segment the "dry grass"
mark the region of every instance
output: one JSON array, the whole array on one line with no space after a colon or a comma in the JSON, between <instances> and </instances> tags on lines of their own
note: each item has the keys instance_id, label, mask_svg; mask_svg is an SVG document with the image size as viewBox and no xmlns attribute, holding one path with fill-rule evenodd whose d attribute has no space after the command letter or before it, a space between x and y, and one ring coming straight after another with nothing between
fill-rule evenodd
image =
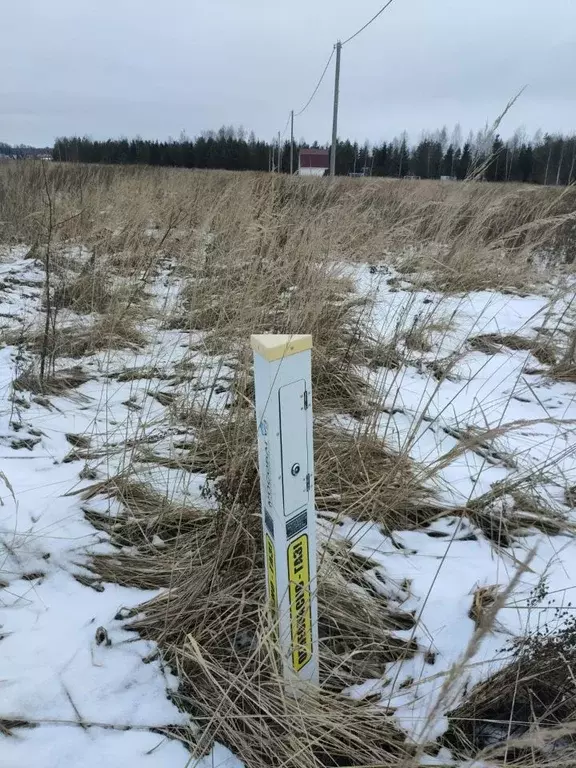
<instances>
[{"instance_id":1,"label":"dry grass","mask_svg":"<svg viewBox=\"0 0 576 768\"><path fill-rule=\"evenodd\" d=\"M34 368L30 368L18 376L12 383L15 391L28 391L34 394L57 395L61 394L70 389L74 389L82 385L88 381L90 377L85 373L81 367L77 366L76 367L61 369L41 379L39 374Z\"/></svg>"},{"instance_id":2,"label":"dry grass","mask_svg":"<svg viewBox=\"0 0 576 768\"><path fill-rule=\"evenodd\" d=\"M438 516L439 510L433 499L432 493L418 478L417 468L407 456L393 452L387 448L382 439L363 431L354 432L326 424L318 424L315 429L315 454L316 500L318 509L330 511L362 521L373 521L381 524L388 531L417 527L429 520Z\"/></svg>"},{"instance_id":3,"label":"dry grass","mask_svg":"<svg viewBox=\"0 0 576 768\"><path fill-rule=\"evenodd\" d=\"M95 557L93 567L100 577L123 584L144 587L171 587L139 610L139 617L127 626L158 643L182 682L174 698L204 727L199 752L216 739L226 744L250 768L269 766L392 765L411 752L387 711L367 702L356 702L338 695L342 688L364 678L382 676L389 661L409 656L415 649L414 643L393 637L394 629L411 627L414 619L394 604L390 605L384 588L375 590L377 564L358 556L350 558L341 546L325 548L318 578L321 688L297 701L286 695L267 615L260 515L237 507L224 507L210 513L167 504L150 489L120 477L102 487L101 483L83 494L87 498L105 492L123 500L126 514L119 519L88 512L90 521L108 531L117 545L137 547L137 553ZM157 548L157 536L166 545Z\"/></svg>"},{"instance_id":4,"label":"dry grass","mask_svg":"<svg viewBox=\"0 0 576 768\"><path fill-rule=\"evenodd\" d=\"M545 339L541 337L537 339L530 339L517 334L495 334L485 334L472 337L469 341L470 346L474 349L489 354L495 354L501 351L501 347L507 347L513 350L530 351L537 358L539 362L545 365L555 365L557 358L556 350L553 344L549 339Z\"/></svg>"},{"instance_id":5,"label":"dry grass","mask_svg":"<svg viewBox=\"0 0 576 768\"><path fill-rule=\"evenodd\" d=\"M556 379L561 381L576 382L576 331L573 331L570 335L565 351L562 357L551 370L551 375Z\"/></svg>"},{"instance_id":6,"label":"dry grass","mask_svg":"<svg viewBox=\"0 0 576 768\"><path fill-rule=\"evenodd\" d=\"M474 621L476 628L478 628L485 623L486 617L490 612L496 601L499 589L499 585L490 585L488 586L479 587L474 591L472 603L469 613L469 617Z\"/></svg>"},{"instance_id":7,"label":"dry grass","mask_svg":"<svg viewBox=\"0 0 576 768\"><path fill-rule=\"evenodd\" d=\"M515 483L494 483L490 491L468 502L463 511L483 532L486 537L498 546L509 547L518 536L522 536L532 530L539 530L549 535L575 535L576 529L569 517L560 513L551 507L530 489L530 480L526 479Z\"/></svg>"},{"instance_id":8,"label":"dry grass","mask_svg":"<svg viewBox=\"0 0 576 768\"><path fill-rule=\"evenodd\" d=\"M407 456L390 450L382 440L364 429L346 430L318 417L314 430L315 474L315 496L318 509L359 520L379 522L387 531L413 528L448 511L435 504L432 491L419 478L418 470ZM222 419L207 416L197 409L183 411L179 415L190 425L194 425L195 438L189 443L174 443L175 452L168 456L143 451L141 458L165 466L207 473L208 477L216 481L215 490L217 497L232 503L240 503L256 512L260 509L260 492L257 463L256 426L253 410L242 408Z\"/></svg>"},{"instance_id":9,"label":"dry grass","mask_svg":"<svg viewBox=\"0 0 576 768\"><path fill-rule=\"evenodd\" d=\"M165 378L165 374L156 366L141 366L139 367L127 368L119 373L111 374L111 377L121 382L137 381L143 379Z\"/></svg>"},{"instance_id":10,"label":"dry grass","mask_svg":"<svg viewBox=\"0 0 576 768\"><path fill-rule=\"evenodd\" d=\"M92 269L82 271L77 277L69 281L64 279L55 288L52 299L55 307L59 309L68 308L80 314L87 314L93 312L104 313L108 310L113 299L110 281L110 276L102 271L96 271Z\"/></svg>"},{"instance_id":11,"label":"dry grass","mask_svg":"<svg viewBox=\"0 0 576 768\"><path fill-rule=\"evenodd\" d=\"M145 338L132 317L125 317L108 314L103 316L91 324L84 324L80 326L58 326L50 331L48 339L48 355L51 360L58 358L80 358L105 349L137 348L144 343ZM42 328L36 327L26 331L8 332L4 334L4 341L9 344L26 344L29 350L37 354L41 353L44 343L44 332Z\"/></svg>"},{"instance_id":12,"label":"dry grass","mask_svg":"<svg viewBox=\"0 0 576 768\"><path fill-rule=\"evenodd\" d=\"M149 309L140 305L151 277L163 271L179 289L177 313L155 309L161 327L190 331L189 351L218 356L211 381L198 386L201 371L192 360L173 380L179 388L149 393L167 406L171 428L178 436L168 454L135 439L129 447L135 461L207 473L210 481L205 489L215 508L197 508L174 502L126 474L98 483L85 493L87 519L110 535L118 553L93 558L93 576L79 575L96 590L103 580L162 591L128 625L156 643L182 681L175 700L203 726L203 736L193 748L200 755L215 738L229 746L248 768L410 765L411 751L389 712L366 701L357 703L341 695L342 688L369 678L385 678L387 663L412 655L415 643L395 636L395 630L412 628L414 621L379 578L376 564L355 554L346 542L323 541L319 581L322 688L297 702L285 695L265 603L251 357L246 341L252 332L313 333L313 381L317 504L322 514L377 522L387 531L417 527L447 512L435 504L426 481L432 479L404 454L394 453L370 430L381 414L381 397L366 381L365 368L400 369L407 360L398 343L418 353L429 350L431 331L446 332L450 326L432 327L433 317L386 343L370 336L371 304L354 296L343 263L386 260L399 266L414 286L428 285L452 292L495 287L520 290L543 274L538 255L547 249L549 262L561 269L576 201L576 191L479 184L446 185L379 180L356 184L345 178L331 183L266 175L50 165L44 169L54 205L54 254L61 254L69 244L83 244L94 260L80 269L58 257L54 309L100 316L73 328L57 316L49 337L49 357L76 357L112 347L136 348L145 340L138 323ZM35 243L34 255L46 261L46 181L37 164L0 167L0 241ZM496 544L507 545L517 531L536 525L551 533L566 529L566 522L548 510L530 506L503 486L462 508ZM492 353L504 347L530 350L543 364L554 365L551 347L513 335L476 337L471 346ZM210 407L221 363L234 371L226 409L216 414ZM479 633L499 600L489 589L474 599L472 611ZM112 496L121 502L125 513L117 518L90 509L90 496ZM154 364L115 374L120 383L163 376ZM38 354L45 339L34 329L11 338ZM494 454L485 436L471 435L458 449ZM28 373L14 387L48 393L46 376L40 390ZM453 358L430 368L439 381L448 376ZM333 414L352 416L348 430L334 426ZM574 354L564 356L571 377Z\"/></svg>"},{"instance_id":13,"label":"dry grass","mask_svg":"<svg viewBox=\"0 0 576 768\"><path fill-rule=\"evenodd\" d=\"M453 328L453 323L451 318L442 319L438 317L433 312L423 315L415 315L415 316L409 329L403 333L403 338L407 349L418 352L427 353L433 349L433 334L440 334L445 335Z\"/></svg>"},{"instance_id":14,"label":"dry grass","mask_svg":"<svg viewBox=\"0 0 576 768\"><path fill-rule=\"evenodd\" d=\"M546 627L515 643L507 661L501 669L473 688L459 707L448 714L450 727L444 739L460 757L474 756L496 765L543 766L573 766L576 758L576 744L574 740L574 725L576 714L576 689L573 671L575 647L574 638L574 619L570 616L564 625L552 630Z\"/></svg>"},{"instance_id":15,"label":"dry grass","mask_svg":"<svg viewBox=\"0 0 576 768\"><path fill-rule=\"evenodd\" d=\"M21 163L0 168L0 239L5 242L43 243L47 216L44 171L55 204L56 234L61 241L78 242L108 258L127 274L138 274L169 248L172 255L197 262L208 281L218 273L218 261L235 251L237 265L255 260L265 269L270 260L302 266L311 250L317 263L319 257L373 262L386 254L401 265L430 273L435 284L443 289L461 291L498 286L526 286L540 268L539 254L570 262L576 190L472 183L454 184L373 179L359 185L346 178L327 185L323 179L301 179L252 173L200 172L134 167L69 166L54 163L44 170L38 163ZM204 323L217 313L220 324L228 309L204 304L194 311L204 315Z\"/></svg>"}]
</instances>

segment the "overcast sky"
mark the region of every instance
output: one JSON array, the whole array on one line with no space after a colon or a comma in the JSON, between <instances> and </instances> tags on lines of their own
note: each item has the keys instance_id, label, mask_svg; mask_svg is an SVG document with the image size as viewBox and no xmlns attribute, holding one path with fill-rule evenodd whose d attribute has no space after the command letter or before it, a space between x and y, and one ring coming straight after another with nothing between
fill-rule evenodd
<instances>
[{"instance_id":1,"label":"overcast sky","mask_svg":"<svg viewBox=\"0 0 576 768\"><path fill-rule=\"evenodd\" d=\"M178 137L183 129L190 136L225 124L242 125L265 139L284 128L290 108L301 109L315 86L336 39L348 37L380 8L384 0L133 0L1 0L0 5L0 141L48 145L59 135ZM522 125L530 134L537 130L576 132L576 0L396 0L373 25L343 48L339 135L360 141L388 139L406 129L413 140L424 130L461 123L464 134L494 119L508 100L525 84L528 88L501 127L506 136ZM327 142L331 131L333 75L332 67L313 103L296 124L295 136Z\"/></svg>"}]
</instances>

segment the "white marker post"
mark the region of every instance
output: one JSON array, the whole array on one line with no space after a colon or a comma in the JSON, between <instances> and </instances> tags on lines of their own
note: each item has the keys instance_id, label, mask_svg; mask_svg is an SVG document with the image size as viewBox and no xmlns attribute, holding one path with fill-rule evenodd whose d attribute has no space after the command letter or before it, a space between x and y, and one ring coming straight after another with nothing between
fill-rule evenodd
<instances>
[{"instance_id":1,"label":"white marker post","mask_svg":"<svg viewBox=\"0 0 576 768\"><path fill-rule=\"evenodd\" d=\"M293 694L298 695L298 682L318 683L318 638L316 582L316 516L314 495L313 443L311 389L311 359L312 337L308 335L270 335L252 335L251 342L254 353L256 412L258 431L259 463L268 597L277 625L285 679L293 685Z\"/></svg>"}]
</instances>

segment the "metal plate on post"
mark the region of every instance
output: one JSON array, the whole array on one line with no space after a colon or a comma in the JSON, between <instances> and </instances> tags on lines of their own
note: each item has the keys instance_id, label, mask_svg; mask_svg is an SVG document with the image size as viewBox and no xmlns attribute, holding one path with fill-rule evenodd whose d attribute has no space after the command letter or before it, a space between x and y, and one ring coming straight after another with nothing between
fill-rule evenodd
<instances>
[{"instance_id":1,"label":"metal plate on post","mask_svg":"<svg viewBox=\"0 0 576 768\"><path fill-rule=\"evenodd\" d=\"M307 436L306 389L306 381L301 379L281 387L278 392L279 402L282 486L284 513L286 517L296 514L308 505L309 499L309 485L308 481L309 465Z\"/></svg>"}]
</instances>

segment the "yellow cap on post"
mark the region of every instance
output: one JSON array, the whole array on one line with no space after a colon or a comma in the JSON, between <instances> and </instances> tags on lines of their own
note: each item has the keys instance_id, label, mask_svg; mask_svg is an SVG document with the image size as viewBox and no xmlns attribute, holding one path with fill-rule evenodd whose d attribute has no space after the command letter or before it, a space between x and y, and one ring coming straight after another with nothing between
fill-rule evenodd
<instances>
[{"instance_id":1,"label":"yellow cap on post","mask_svg":"<svg viewBox=\"0 0 576 768\"><path fill-rule=\"evenodd\" d=\"M294 354L308 350L312 348L312 336L309 334L260 334L251 336L251 345L252 349L268 361L272 362Z\"/></svg>"}]
</instances>

